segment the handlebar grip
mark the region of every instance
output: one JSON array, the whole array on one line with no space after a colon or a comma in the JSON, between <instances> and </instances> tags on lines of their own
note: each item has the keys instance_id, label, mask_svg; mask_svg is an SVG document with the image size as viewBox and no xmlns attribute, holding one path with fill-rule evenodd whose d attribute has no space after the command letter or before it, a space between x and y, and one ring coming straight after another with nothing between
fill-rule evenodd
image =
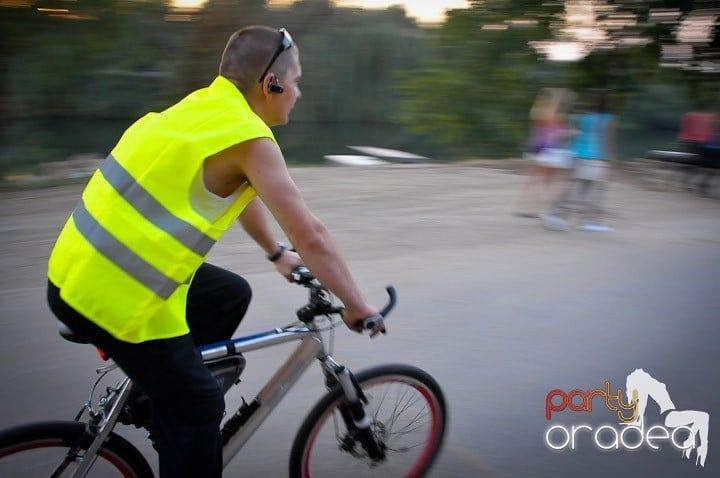
<instances>
[{"instance_id":1,"label":"handlebar grip","mask_svg":"<svg viewBox=\"0 0 720 478\"><path fill-rule=\"evenodd\" d=\"M381 314L377 314L373 316L366 319L362 321L362 325L363 329L367 330L371 330L376 328L380 324L383 322L384 318Z\"/></svg>"},{"instance_id":2,"label":"handlebar grip","mask_svg":"<svg viewBox=\"0 0 720 478\"><path fill-rule=\"evenodd\" d=\"M394 307L396 303L397 299L397 293L395 288L391 284L385 288L388 293L389 297L389 301L387 305L381 310L380 314L382 317L386 317Z\"/></svg>"},{"instance_id":3,"label":"handlebar grip","mask_svg":"<svg viewBox=\"0 0 720 478\"><path fill-rule=\"evenodd\" d=\"M390 298L388 304L377 314L362 321L362 327L366 330L378 330L383 324L384 319L395 306L397 299L397 294L395 288L392 286L387 286L386 289ZM383 333L385 333L383 328Z\"/></svg>"}]
</instances>

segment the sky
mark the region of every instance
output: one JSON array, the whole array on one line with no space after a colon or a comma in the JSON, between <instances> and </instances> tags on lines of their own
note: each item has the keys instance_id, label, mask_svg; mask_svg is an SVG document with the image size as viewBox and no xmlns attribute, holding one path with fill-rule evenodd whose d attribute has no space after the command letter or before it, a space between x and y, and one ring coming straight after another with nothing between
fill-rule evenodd
<instances>
[{"instance_id":1,"label":"sky","mask_svg":"<svg viewBox=\"0 0 720 478\"><path fill-rule=\"evenodd\" d=\"M448 9L469 7L469 1L465 0L336 0L337 6L346 6L370 8L385 8L392 5L400 5L404 6L408 16L416 18L420 22L440 22L444 19L445 11Z\"/></svg>"},{"instance_id":2,"label":"sky","mask_svg":"<svg viewBox=\"0 0 720 478\"><path fill-rule=\"evenodd\" d=\"M344 7L377 8L384 8L394 5L400 5L404 6L408 16L415 18L420 22L428 23L443 22L446 9L461 8L469 8L469 0L336 0L336 5ZM174 0L173 2L176 6L183 7L193 7L205 2L207 0ZM269 5L275 4L278 5L292 3L292 0L270 0Z\"/></svg>"}]
</instances>

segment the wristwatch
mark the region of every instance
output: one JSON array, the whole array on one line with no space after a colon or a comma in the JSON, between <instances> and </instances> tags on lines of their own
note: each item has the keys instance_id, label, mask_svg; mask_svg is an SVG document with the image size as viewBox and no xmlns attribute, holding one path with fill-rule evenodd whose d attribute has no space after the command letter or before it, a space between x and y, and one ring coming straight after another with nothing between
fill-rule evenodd
<instances>
[{"instance_id":1,"label":"wristwatch","mask_svg":"<svg viewBox=\"0 0 720 478\"><path fill-rule=\"evenodd\" d=\"M284 243L280 242L277 243L278 247L278 248L275 253L269 256L267 256L267 259L272 262L276 262L282 255L287 249L287 247Z\"/></svg>"}]
</instances>

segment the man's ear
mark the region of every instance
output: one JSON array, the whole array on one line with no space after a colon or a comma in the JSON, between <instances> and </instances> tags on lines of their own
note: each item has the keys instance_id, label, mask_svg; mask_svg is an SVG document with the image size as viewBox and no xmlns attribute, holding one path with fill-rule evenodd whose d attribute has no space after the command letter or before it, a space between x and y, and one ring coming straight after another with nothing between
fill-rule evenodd
<instances>
[{"instance_id":1,"label":"man's ear","mask_svg":"<svg viewBox=\"0 0 720 478\"><path fill-rule=\"evenodd\" d=\"M284 88L279 84L277 77L273 76L267 86L268 90L273 93L281 94L284 92Z\"/></svg>"}]
</instances>

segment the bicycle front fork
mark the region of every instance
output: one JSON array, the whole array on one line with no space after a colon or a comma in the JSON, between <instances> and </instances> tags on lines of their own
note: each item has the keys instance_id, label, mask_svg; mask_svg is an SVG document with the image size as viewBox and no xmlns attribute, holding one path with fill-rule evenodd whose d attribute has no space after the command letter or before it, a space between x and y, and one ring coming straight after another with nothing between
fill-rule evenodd
<instances>
[{"instance_id":1,"label":"bicycle front fork","mask_svg":"<svg viewBox=\"0 0 720 478\"><path fill-rule=\"evenodd\" d=\"M327 381L327 385L330 390L337 383L342 387L346 401L338 407L349 435L346 439L352 442L359 441L362 447L371 459L375 461L381 461L385 459L385 445L381 442L374 429L371 420L366 414L364 406L368 401L357 381L348 368L338 363L330 356L326 356L322 361ZM352 451L352 443L343 444L348 447L348 451Z\"/></svg>"}]
</instances>

